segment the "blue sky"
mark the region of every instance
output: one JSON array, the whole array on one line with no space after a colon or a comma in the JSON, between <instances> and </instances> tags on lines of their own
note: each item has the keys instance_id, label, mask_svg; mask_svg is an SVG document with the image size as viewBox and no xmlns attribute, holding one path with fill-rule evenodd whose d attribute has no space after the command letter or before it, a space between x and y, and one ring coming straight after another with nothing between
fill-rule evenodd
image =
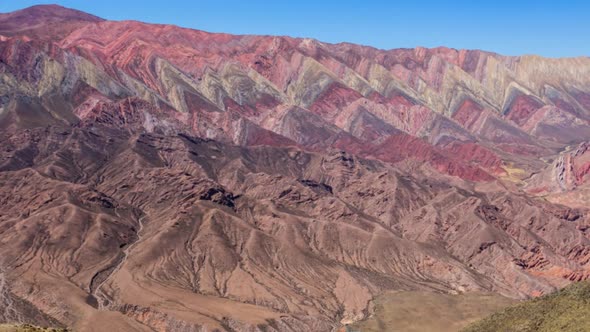
<instances>
[{"instance_id":1,"label":"blue sky","mask_svg":"<svg viewBox=\"0 0 590 332\"><path fill-rule=\"evenodd\" d=\"M482 49L508 55L535 54L551 57L590 56L590 1L565 0L559 1L478 0L462 1L403 0L379 1L374 0L354 1L342 1L301 0L297 1L265 0L201 0L191 1L169 0L164 1L108 0L67 0L43 1L13 0L0 2L0 12L7 12L42 3L54 3L88 12L107 19L117 20L130 19L155 23L167 23L214 32L244 34L284 35L315 38L327 42L347 41L385 49L418 46L433 47L442 45L455 48Z\"/></svg>"}]
</instances>

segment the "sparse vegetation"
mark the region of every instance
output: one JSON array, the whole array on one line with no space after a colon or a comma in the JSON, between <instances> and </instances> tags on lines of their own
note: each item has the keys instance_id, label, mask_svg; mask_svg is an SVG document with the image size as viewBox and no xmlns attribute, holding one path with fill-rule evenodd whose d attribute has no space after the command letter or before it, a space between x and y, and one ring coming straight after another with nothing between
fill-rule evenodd
<instances>
[{"instance_id":1,"label":"sparse vegetation","mask_svg":"<svg viewBox=\"0 0 590 332\"><path fill-rule=\"evenodd\" d=\"M523 169L517 167L512 163L508 163L503 166L503 168L506 173L506 174L503 178L510 181L521 184L524 183L523 180L527 175L527 172Z\"/></svg>"},{"instance_id":2,"label":"sparse vegetation","mask_svg":"<svg viewBox=\"0 0 590 332\"><path fill-rule=\"evenodd\" d=\"M469 326L463 332L494 332L498 331L509 332L575 332L590 331L590 282L585 281L573 284L557 292L538 298L507 308Z\"/></svg>"},{"instance_id":3,"label":"sparse vegetation","mask_svg":"<svg viewBox=\"0 0 590 332\"><path fill-rule=\"evenodd\" d=\"M401 292L384 294L375 300L375 312L373 316L366 320L348 327L349 332L379 332L383 331L426 332L446 332L457 331L476 320L515 303L515 300L509 299L496 294L476 293L468 293L457 295L445 294L430 292Z\"/></svg>"}]
</instances>

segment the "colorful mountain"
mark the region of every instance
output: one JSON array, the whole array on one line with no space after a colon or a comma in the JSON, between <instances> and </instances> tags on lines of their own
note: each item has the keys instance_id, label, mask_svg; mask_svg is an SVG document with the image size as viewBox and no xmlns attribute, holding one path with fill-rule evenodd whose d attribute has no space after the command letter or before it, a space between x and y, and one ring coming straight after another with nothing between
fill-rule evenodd
<instances>
[{"instance_id":1,"label":"colorful mountain","mask_svg":"<svg viewBox=\"0 0 590 332\"><path fill-rule=\"evenodd\" d=\"M4 320L92 331L114 330L139 331L329 331L369 316L374 297L387 291L493 292L516 299L537 296L590 276L590 247L588 205L590 118L590 58L550 59L533 56L509 57L483 51L442 48L381 50L353 44L329 44L310 39L266 36L238 36L130 21L109 21L59 6L37 6L0 16L0 297L0 306L7 308Z\"/></svg>"}]
</instances>

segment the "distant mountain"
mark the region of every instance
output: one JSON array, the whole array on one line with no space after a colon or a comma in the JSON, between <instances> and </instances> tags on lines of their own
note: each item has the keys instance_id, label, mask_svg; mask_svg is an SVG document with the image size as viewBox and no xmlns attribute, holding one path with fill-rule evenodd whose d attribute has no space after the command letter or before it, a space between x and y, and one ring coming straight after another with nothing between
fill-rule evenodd
<instances>
[{"instance_id":1,"label":"distant mountain","mask_svg":"<svg viewBox=\"0 0 590 332\"><path fill-rule=\"evenodd\" d=\"M41 318L76 330L239 331L328 331L369 316L373 297L393 289L450 292L491 291L517 299L541 295L590 276L590 220L587 209L590 195L590 58L548 59L535 56L508 57L486 52L443 48L383 50L351 44L328 44L309 39L263 36L238 36L129 21L114 22L58 6L37 6L0 16L0 277L5 275L6 287L0 287L0 306L21 303L5 320L42 324Z\"/></svg>"}]
</instances>

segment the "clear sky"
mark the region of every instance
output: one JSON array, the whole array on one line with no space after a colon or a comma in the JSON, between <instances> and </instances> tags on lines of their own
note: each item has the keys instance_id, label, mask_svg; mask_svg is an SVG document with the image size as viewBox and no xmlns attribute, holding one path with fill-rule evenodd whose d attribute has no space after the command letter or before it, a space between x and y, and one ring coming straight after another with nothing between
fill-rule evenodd
<instances>
[{"instance_id":1,"label":"clear sky","mask_svg":"<svg viewBox=\"0 0 590 332\"><path fill-rule=\"evenodd\" d=\"M332 43L344 41L373 46L384 49L421 46L429 47L442 46L493 51L506 55L537 54L550 57L590 56L590 1L566 0L510 1L498 0L444 1L424 0L420 1L404 0L379 1L375 0L345 1L300 0L296 1L266 0L195 0L191 1L169 0L152 1L148 0L56 0L52 1L16 0L0 0L0 12L7 12L42 3L54 3L88 12L107 19L116 20L130 19L155 23L166 23L209 31L242 34L286 35L300 37L309 37Z\"/></svg>"}]
</instances>

